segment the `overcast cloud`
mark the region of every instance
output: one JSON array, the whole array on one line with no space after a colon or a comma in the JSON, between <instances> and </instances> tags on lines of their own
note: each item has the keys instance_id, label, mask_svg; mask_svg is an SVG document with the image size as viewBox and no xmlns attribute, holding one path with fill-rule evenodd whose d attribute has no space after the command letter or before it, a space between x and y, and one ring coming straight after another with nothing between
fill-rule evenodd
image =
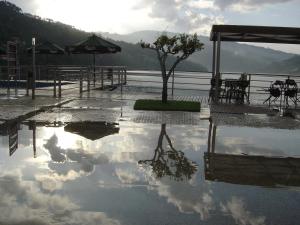
<instances>
[{"instance_id":1,"label":"overcast cloud","mask_svg":"<svg viewBox=\"0 0 300 225\"><path fill-rule=\"evenodd\" d=\"M22 8L24 12L28 12L35 14L44 18L48 18L68 24L80 29L91 32L97 32L97 31L121 34L144 30L150 30L195 33L208 35L213 24L234 24L255 25L300 27L300 0L125 0L84 0L86 1L76 0L10 0ZM287 46L280 50L284 50L297 53Z\"/></svg>"}]
</instances>

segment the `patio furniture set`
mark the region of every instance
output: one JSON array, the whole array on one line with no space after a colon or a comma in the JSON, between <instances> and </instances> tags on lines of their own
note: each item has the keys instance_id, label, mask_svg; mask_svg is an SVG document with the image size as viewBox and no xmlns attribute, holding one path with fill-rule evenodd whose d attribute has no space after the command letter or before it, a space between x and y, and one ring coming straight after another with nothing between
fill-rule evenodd
<instances>
[{"instance_id":1,"label":"patio furniture set","mask_svg":"<svg viewBox=\"0 0 300 225\"><path fill-rule=\"evenodd\" d=\"M269 93L269 97L264 101L264 105L266 103L268 103L270 108L272 102L273 103L275 104L278 100L280 101L279 106L280 110L282 107L289 108L291 101L294 105L296 109L297 105L297 104L300 100L298 96L298 92L300 91L295 80L289 78L284 81L278 80L272 83L268 89L265 89L265 92Z\"/></svg>"},{"instance_id":2,"label":"patio furniture set","mask_svg":"<svg viewBox=\"0 0 300 225\"><path fill-rule=\"evenodd\" d=\"M269 88L263 89L264 92L268 94L268 98L262 103L264 104L268 103L270 108L272 103L276 105L279 100L279 108L290 108L291 104L297 107L298 102L300 102L300 96L298 96L300 89L297 84L295 80L289 78L284 81L278 80L272 82ZM242 74L239 79L218 79L218 97L221 102L230 103L242 104L246 103L250 104L250 80L246 74ZM209 101L213 99L216 95L216 79L212 77L211 82L211 88L209 94Z\"/></svg>"},{"instance_id":3,"label":"patio furniture set","mask_svg":"<svg viewBox=\"0 0 300 225\"><path fill-rule=\"evenodd\" d=\"M247 75L244 74L243 73L239 79L219 79L218 88L218 97L221 101L225 100L226 103L230 103L234 101L235 103L242 104L246 101L250 104L249 98L250 88L249 90L250 80L247 79ZM215 95L216 91L216 79L212 77L211 82L211 87L209 95L209 100L213 99Z\"/></svg>"}]
</instances>

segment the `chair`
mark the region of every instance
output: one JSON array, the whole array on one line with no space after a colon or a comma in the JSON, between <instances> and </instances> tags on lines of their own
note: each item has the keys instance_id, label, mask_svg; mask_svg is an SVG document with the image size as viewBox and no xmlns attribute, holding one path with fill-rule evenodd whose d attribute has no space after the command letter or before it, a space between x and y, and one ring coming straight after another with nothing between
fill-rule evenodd
<instances>
[{"instance_id":1,"label":"chair","mask_svg":"<svg viewBox=\"0 0 300 225\"><path fill-rule=\"evenodd\" d=\"M297 94L298 90L297 83L296 84L295 80L287 78L285 82L284 94L284 98L286 107L287 109L289 106L289 100L291 100L294 104L296 108L297 105L297 100L298 102Z\"/></svg>"},{"instance_id":2,"label":"chair","mask_svg":"<svg viewBox=\"0 0 300 225\"><path fill-rule=\"evenodd\" d=\"M276 81L272 83L267 91L269 92L269 97L262 103L265 104L267 102L269 102L269 107L271 106L271 102L273 102L275 103L281 96L282 91L284 87L284 82L279 80L276 80ZM280 109L281 107L281 98L280 100Z\"/></svg>"},{"instance_id":3,"label":"chair","mask_svg":"<svg viewBox=\"0 0 300 225\"><path fill-rule=\"evenodd\" d=\"M208 100L209 102L212 101L210 100L215 98L216 88L216 78L212 78L210 82L211 83L211 87L209 93L209 98ZM226 89L222 88L223 81L224 80L220 79L218 81L218 97L221 99L225 98L225 90Z\"/></svg>"},{"instance_id":4,"label":"chair","mask_svg":"<svg viewBox=\"0 0 300 225\"><path fill-rule=\"evenodd\" d=\"M235 99L236 103L240 103L240 104L244 103L244 99L246 95L247 98L246 88L249 86L250 82L249 80L244 79L232 80L234 79L229 79L225 81L226 100L227 102L231 102L232 99Z\"/></svg>"}]
</instances>

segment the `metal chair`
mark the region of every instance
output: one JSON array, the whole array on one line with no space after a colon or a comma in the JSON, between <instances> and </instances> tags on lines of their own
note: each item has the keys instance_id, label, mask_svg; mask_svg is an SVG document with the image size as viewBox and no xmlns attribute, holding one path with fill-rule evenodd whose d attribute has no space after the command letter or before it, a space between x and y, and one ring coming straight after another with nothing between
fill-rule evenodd
<instances>
[{"instance_id":1,"label":"metal chair","mask_svg":"<svg viewBox=\"0 0 300 225\"><path fill-rule=\"evenodd\" d=\"M269 97L262 103L265 104L267 102L269 102L269 107L271 106L271 102L275 102L274 103L280 98L280 107L281 109L281 104L282 98L281 100L282 95L282 91L284 88L284 82L279 80L277 80L271 84L267 91L269 92Z\"/></svg>"},{"instance_id":2,"label":"metal chair","mask_svg":"<svg viewBox=\"0 0 300 225\"><path fill-rule=\"evenodd\" d=\"M209 93L209 97L208 101L214 100L216 91L216 79L214 78L212 78L210 84L211 82L211 87ZM218 84L218 97L221 99L225 98L225 90L226 89L222 88L223 80L221 79L219 79Z\"/></svg>"},{"instance_id":3,"label":"metal chair","mask_svg":"<svg viewBox=\"0 0 300 225\"><path fill-rule=\"evenodd\" d=\"M288 78L285 82L284 95L285 105L287 109L289 106L289 100L291 100L294 104L296 108L297 105L297 100L298 102L297 94L298 90L297 83L296 84L295 80Z\"/></svg>"}]
</instances>

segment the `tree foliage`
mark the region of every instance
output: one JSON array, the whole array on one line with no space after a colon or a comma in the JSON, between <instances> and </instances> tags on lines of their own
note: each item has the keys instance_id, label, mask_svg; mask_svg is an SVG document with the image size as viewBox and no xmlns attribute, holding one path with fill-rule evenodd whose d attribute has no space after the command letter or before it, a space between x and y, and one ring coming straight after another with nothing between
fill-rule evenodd
<instances>
[{"instance_id":1,"label":"tree foliage","mask_svg":"<svg viewBox=\"0 0 300 225\"><path fill-rule=\"evenodd\" d=\"M168 80L175 69L180 62L186 59L195 52L203 49L205 45L199 41L197 34L191 35L185 34L181 34L170 37L164 34L159 36L156 41L152 44L141 41L141 47L143 48L150 49L156 51L157 57L159 61L162 75L163 82L162 101L167 103L167 88ZM170 55L176 56L176 59L172 62L170 67L167 69L167 60Z\"/></svg>"}]
</instances>

